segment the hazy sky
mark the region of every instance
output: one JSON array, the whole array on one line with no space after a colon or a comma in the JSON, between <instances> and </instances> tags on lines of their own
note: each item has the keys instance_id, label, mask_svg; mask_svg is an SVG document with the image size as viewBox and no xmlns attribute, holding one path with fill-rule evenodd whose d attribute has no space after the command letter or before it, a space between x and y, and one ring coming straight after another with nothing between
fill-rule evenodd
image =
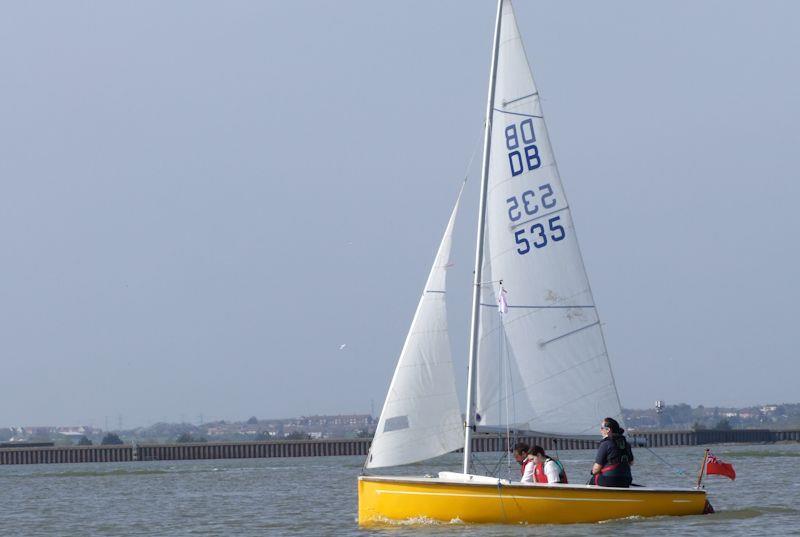
<instances>
[{"instance_id":1,"label":"hazy sky","mask_svg":"<svg viewBox=\"0 0 800 537\"><path fill-rule=\"evenodd\" d=\"M161 420L238 419L346 412L378 411L457 190L482 126L495 3L454 0L405 2L4 2L0 34L0 425L93 423L131 426ZM577 2L519 0L515 5L601 317L623 406L651 406L654 399L716 406L798 401L797 321L800 217L797 212L800 102L800 3L791 1ZM452 339L460 376L465 374L468 305L478 186L475 165L454 248L457 265L450 275Z\"/></svg>"}]
</instances>

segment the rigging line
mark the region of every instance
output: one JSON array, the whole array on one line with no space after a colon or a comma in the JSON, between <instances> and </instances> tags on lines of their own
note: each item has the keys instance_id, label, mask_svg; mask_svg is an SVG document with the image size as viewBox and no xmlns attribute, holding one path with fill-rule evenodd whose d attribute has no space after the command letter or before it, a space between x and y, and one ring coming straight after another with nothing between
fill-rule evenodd
<instances>
[{"instance_id":1,"label":"rigging line","mask_svg":"<svg viewBox=\"0 0 800 537\"><path fill-rule=\"evenodd\" d=\"M516 397L510 397L509 392L516 393L513 381L510 345L508 341L508 337L504 327L504 319L501 313L500 318L499 335L500 339L505 345L505 352L500 355L500 360L505 361L506 367L506 431L507 442L510 442L510 425L511 421L508 408L510 398L511 404L511 416L516 424ZM510 450L507 455L509 472L510 474L511 460Z\"/></svg>"},{"instance_id":2,"label":"rigging line","mask_svg":"<svg viewBox=\"0 0 800 537\"><path fill-rule=\"evenodd\" d=\"M508 347L506 339L502 330L503 318L503 314L498 312L499 318L499 323L501 327L501 336L499 339L499 347L500 378L505 381L505 411L506 433L506 442L510 438L509 413L509 396L508 396L510 380L511 376L510 365L504 358L508 353ZM508 465L510 468L510 454L507 453ZM503 374L503 366L506 365L506 374ZM503 352L505 342L506 353ZM502 284L501 286L501 294L502 292Z\"/></svg>"},{"instance_id":3,"label":"rigging line","mask_svg":"<svg viewBox=\"0 0 800 537\"><path fill-rule=\"evenodd\" d=\"M476 463L480 464L486 472L488 476L493 474L492 470L490 470L488 466L486 466L477 454L478 453L473 454L476 455L471 458L472 462L471 466L472 468L473 473L475 473Z\"/></svg>"},{"instance_id":4,"label":"rigging line","mask_svg":"<svg viewBox=\"0 0 800 537\"><path fill-rule=\"evenodd\" d=\"M367 471L367 465L369 461L370 457L372 453L372 448L370 445L370 448L366 457L365 458L361 468L360 474L361 476L365 476Z\"/></svg>"},{"instance_id":5,"label":"rigging line","mask_svg":"<svg viewBox=\"0 0 800 537\"><path fill-rule=\"evenodd\" d=\"M500 478L500 470L503 460L503 454L501 454L498 460L494 464L493 469L489 469L485 464L484 466L488 476Z\"/></svg>"},{"instance_id":6,"label":"rigging line","mask_svg":"<svg viewBox=\"0 0 800 537\"><path fill-rule=\"evenodd\" d=\"M508 523L508 519L505 508L502 496L502 483L498 477L497 487L500 506L502 511L503 521L504 524Z\"/></svg>"},{"instance_id":7,"label":"rigging line","mask_svg":"<svg viewBox=\"0 0 800 537\"><path fill-rule=\"evenodd\" d=\"M578 432L579 435L591 434L591 432L596 430L596 426L592 425ZM623 418L621 411L620 413L610 416L615 419L619 422L622 423L621 421ZM596 440L592 440L597 444L600 442ZM598 355L601 356L603 355Z\"/></svg>"},{"instance_id":8,"label":"rigging line","mask_svg":"<svg viewBox=\"0 0 800 537\"><path fill-rule=\"evenodd\" d=\"M485 125L485 119L479 131L479 134L475 143L464 174L464 182L468 181L467 180L475 158L479 149L480 149L483 138Z\"/></svg>"},{"instance_id":9,"label":"rigging line","mask_svg":"<svg viewBox=\"0 0 800 537\"><path fill-rule=\"evenodd\" d=\"M669 467L674 470L677 474L687 478L694 482L694 477L689 475L686 471L679 467L671 463L654 452L649 446L643 445L643 447L651 453L655 457L661 462Z\"/></svg>"},{"instance_id":10,"label":"rigging line","mask_svg":"<svg viewBox=\"0 0 800 537\"><path fill-rule=\"evenodd\" d=\"M500 453L500 454L495 467L496 469L496 476L498 479L502 479L501 474L501 470L504 460L506 456L505 453ZM506 466L506 475L510 482L512 481L511 477L510 466ZM506 443L505 450L506 453L512 453L507 449L508 447Z\"/></svg>"},{"instance_id":11,"label":"rigging line","mask_svg":"<svg viewBox=\"0 0 800 537\"><path fill-rule=\"evenodd\" d=\"M492 470L488 470L488 475L492 477L499 477L499 469L502 462L502 456L499 460L495 462Z\"/></svg>"},{"instance_id":12,"label":"rigging line","mask_svg":"<svg viewBox=\"0 0 800 537\"><path fill-rule=\"evenodd\" d=\"M510 430L509 436L504 447L504 448L507 453L506 476L509 480L513 480L511 478L512 471L511 470L512 466L512 462L513 448L517 443L518 437L516 430Z\"/></svg>"}]
</instances>

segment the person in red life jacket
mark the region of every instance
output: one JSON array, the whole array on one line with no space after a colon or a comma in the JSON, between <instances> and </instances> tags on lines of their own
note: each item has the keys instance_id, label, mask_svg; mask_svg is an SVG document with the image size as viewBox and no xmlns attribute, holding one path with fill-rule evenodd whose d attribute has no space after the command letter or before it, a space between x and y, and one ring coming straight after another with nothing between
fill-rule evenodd
<instances>
[{"instance_id":1,"label":"person in red life jacket","mask_svg":"<svg viewBox=\"0 0 800 537\"><path fill-rule=\"evenodd\" d=\"M600 428L603 439L600 443L591 472L594 478L589 483L601 486L626 488L631 486L632 480L631 467L635 461L630 445L624 435L624 431L616 420L608 417L603 420Z\"/></svg>"},{"instance_id":2,"label":"person in red life jacket","mask_svg":"<svg viewBox=\"0 0 800 537\"><path fill-rule=\"evenodd\" d=\"M514 446L514 450L513 452L515 460L521 465L521 475L522 473L521 483L532 484L534 483L534 475L536 463L535 457L529 452L531 451L529 445L523 442L519 442Z\"/></svg>"},{"instance_id":3,"label":"person in red life jacket","mask_svg":"<svg viewBox=\"0 0 800 537\"><path fill-rule=\"evenodd\" d=\"M558 461L549 457L541 446L536 445L530 450L530 454L534 457L536 464L533 470L533 478L535 483L568 483L567 476L562 464Z\"/></svg>"}]
</instances>

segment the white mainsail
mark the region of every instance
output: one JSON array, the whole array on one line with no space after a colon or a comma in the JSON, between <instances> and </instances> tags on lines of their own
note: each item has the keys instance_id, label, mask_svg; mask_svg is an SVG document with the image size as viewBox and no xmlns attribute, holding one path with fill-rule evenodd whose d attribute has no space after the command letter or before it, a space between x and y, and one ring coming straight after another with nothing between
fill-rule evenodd
<instances>
[{"instance_id":1,"label":"white mainsail","mask_svg":"<svg viewBox=\"0 0 800 537\"><path fill-rule=\"evenodd\" d=\"M529 66L510 1L504 1L502 9L487 190L485 256L483 280L502 280L507 293L508 313L500 315L497 309L498 283L486 284L482 299L477 384L477 425L492 427L505 426L557 435L597 435L599 421L606 416L621 418L620 404L599 320L578 245L569 207L563 190L542 113L539 96Z\"/></svg>"},{"instance_id":2,"label":"white mainsail","mask_svg":"<svg viewBox=\"0 0 800 537\"><path fill-rule=\"evenodd\" d=\"M366 463L366 468L373 468L406 464L435 457L457 449L461 445L464 427L456 387L448 332L446 302L446 270L449 265L453 230L461 195L460 194L452 212L395 370Z\"/></svg>"}]
</instances>

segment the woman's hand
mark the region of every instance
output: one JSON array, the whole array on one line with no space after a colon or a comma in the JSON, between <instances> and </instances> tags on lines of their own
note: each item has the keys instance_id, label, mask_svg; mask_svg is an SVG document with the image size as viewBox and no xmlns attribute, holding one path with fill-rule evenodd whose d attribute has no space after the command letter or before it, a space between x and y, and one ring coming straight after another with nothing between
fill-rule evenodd
<instances>
[{"instance_id":1,"label":"woman's hand","mask_svg":"<svg viewBox=\"0 0 800 537\"><path fill-rule=\"evenodd\" d=\"M596 475L599 474L602 468L602 466L596 463L594 463L592 467L591 472L592 475Z\"/></svg>"}]
</instances>

